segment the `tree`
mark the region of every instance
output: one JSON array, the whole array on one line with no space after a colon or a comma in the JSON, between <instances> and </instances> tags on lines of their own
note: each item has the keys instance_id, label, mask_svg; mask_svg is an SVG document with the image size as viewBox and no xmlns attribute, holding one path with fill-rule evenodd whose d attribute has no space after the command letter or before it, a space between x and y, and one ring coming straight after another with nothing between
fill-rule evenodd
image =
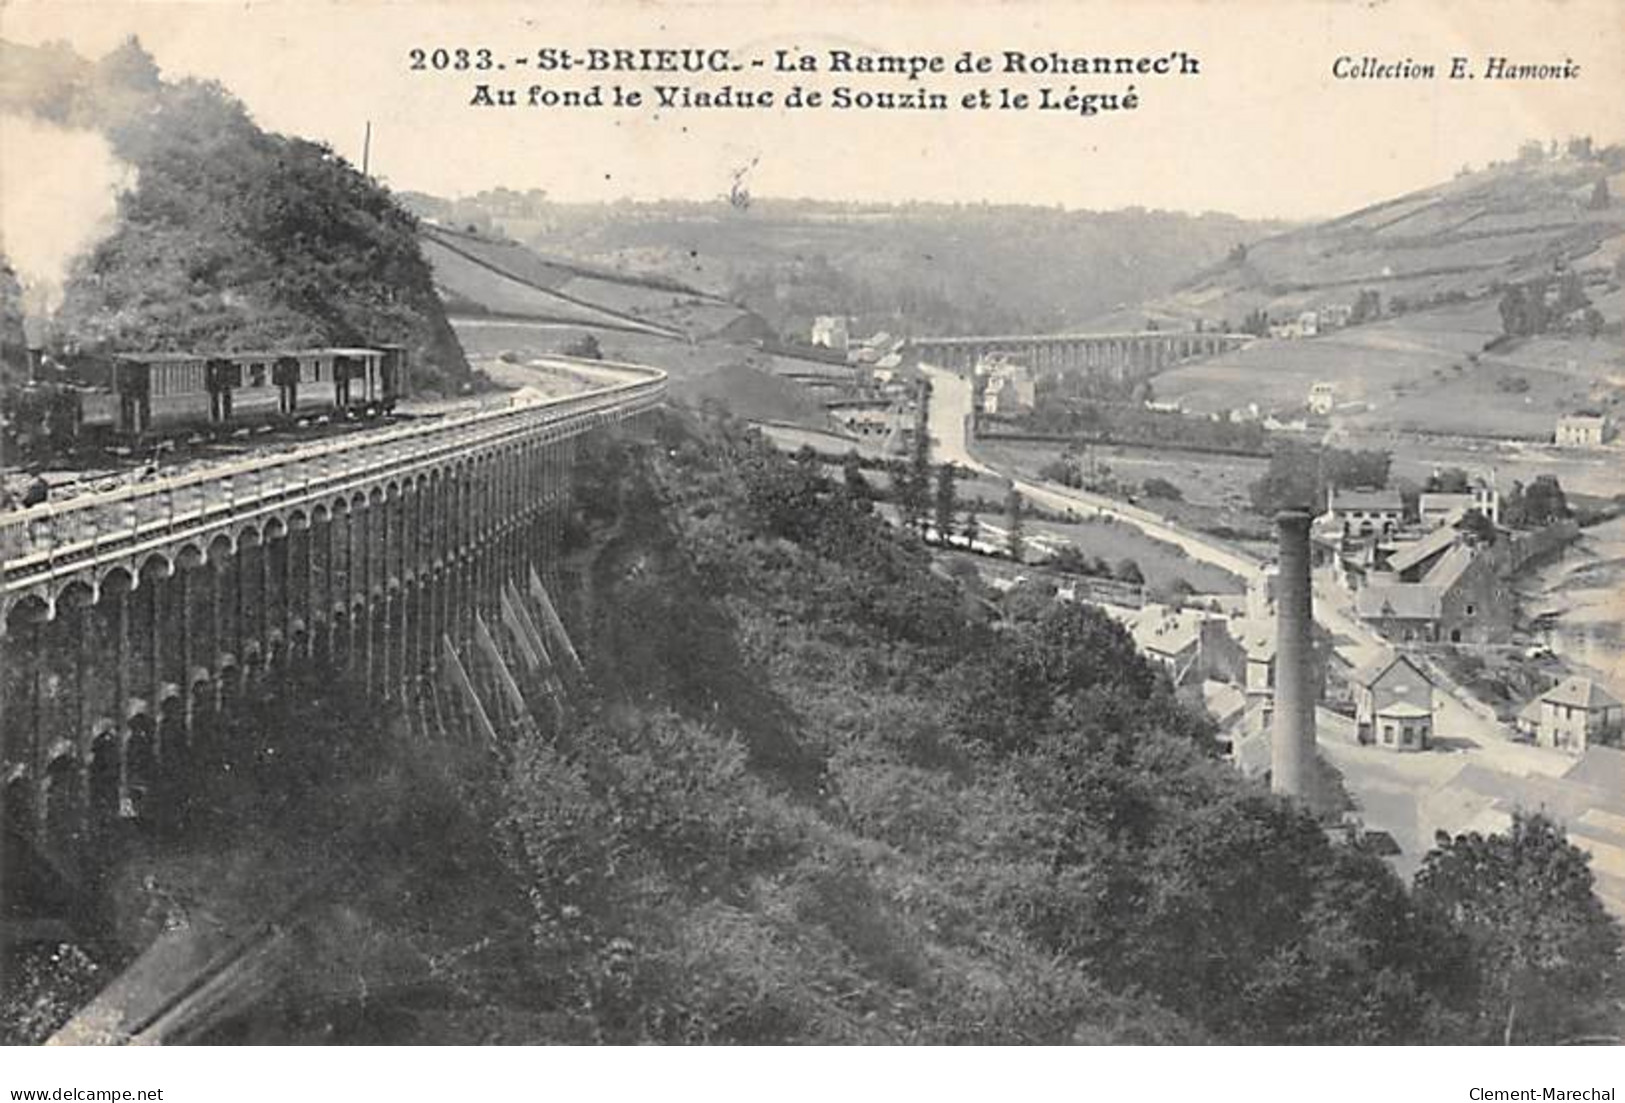
<instances>
[{"instance_id":1,"label":"tree","mask_svg":"<svg viewBox=\"0 0 1625 1103\"><path fill-rule=\"evenodd\" d=\"M1510 286L1504 291L1498 307L1502 320L1504 334L1515 337L1535 335L1545 331L1550 321L1549 312L1545 302L1546 286L1542 281L1527 286L1519 284Z\"/></svg>"},{"instance_id":2,"label":"tree","mask_svg":"<svg viewBox=\"0 0 1625 1103\"><path fill-rule=\"evenodd\" d=\"M1584 292L1582 280L1578 272L1570 267L1559 280L1557 298L1552 312L1561 319L1576 311L1582 310L1590 305L1590 301Z\"/></svg>"},{"instance_id":3,"label":"tree","mask_svg":"<svg viewBox=\"0 0 1625 1103\"><path fill-rule=\"evenodd\" d=\"M1527 486L1517 482L1503 505L1503 515L1508 524L1521 527L1539 527L1571 516L1565 493L1555 475L1539 475Z\"/></svg>"},{"instance_id":4,"label":"tree","mask_svg":"<svg viewBox=\"0 0 1625 1103\"><path fill-rule=\"evenodd\" d=\"M903 483L901 498L905 522L919 531L923 531L927 514L927 505L930 483L929 387L923 379L916 391L916 419L908 471Z\"/></svg>"},{"instance_id":5,"label":"tree","mask_svg":"<svg viewBox=\"0 0 1625 1103\"><path fill-rule=\"evenodd\" d=\"M1449 467L1434 470L1427 479L1423 488L1426 493L1439 493L1462 494L1470 492L1471 484L1469 473L1460 467Z\"/></svg>"},{"instance_id":6,"label":"tree","mask_svg":"<svg viewBox=\"0 0 1625 1103\"><path fill-rule=\"evenodd\" d=\"M1255 510L1267 516L1285 508L1304 508L1319 511L1325 499L1321 474L1321 459L1317 449L1293 442L1284 442L1273 453L1265 474L1249 486L1250 499Z\"/></svg>"},{"instance_id":7,"label":"tree","mask_svg":"<svg viewBox=\"0 0 1625 1103\"><path fill-rule=\"evenodd\" d=\"M973 507L967 507L961 521L961 535L968 545L974 543L980 531L980 526L977 514Z\"/></svg>"},{"instance_id":8,"label":"tree","mask_svg":"<svg viewBox=\"0 0 1625 1103\"><path fill-rule=\"evenodd\" d=\"M938 466L934 503L934 523L939 540L945 543L949 542L953 527L953 518L956 505L955 480L954 466L948 462Z\"/></svg>"},{"instance_id":9,"label":"tree","mask_svg":"<svg viewBox=\"0 0 1625 1103\"><path fill-rule=\"evenodd\" d=\"M1083 474L1077 465L1063 456L1048 462L1039 469L1039 477L1044 480L1075 488L1083 487L1084 483Z\"/></svg>"},{"instance_id":10,"label":"tree","mask_svg":"<svg viewBox=\"0 0 1625 1103\"><path fill-rule=\"evenodd\" d=\"M1141 489L1143 495L1148 498L1175 501L1183 501L1183 494L1180 488L1168 480L1158 477L1154 477L1144 480Z\"/></svg>"},{"instance_id":11,"label":"tree","mask_svg":"<svg viewBox=\"0 0 1625 1103\"><path fill-rule=\"evenodd\" d=\"M1588 202L1588 208L1592 210L1604 210L1611 206L1611 197L1606 178L1600 178L1594 187Z\"/></svg>"},{"instance_id":12,"label":"tree","mask_svg":"<svg viewBox=\"0 0 1625 1103\"><path fill-rule=\"evenodd\" d=\"M1010 558L1017 562L1023 561L1024 553L1023 526L1023 505L1020 493L1012 485L1007 497L1006 504L1008 537L1007 546Z\"/></svg>"},{"instance_id":13,"label":"tree","mask_svg":"<svg viewBox=\"0 0 1625 1103\"><path fill-rule=\"evenodd\" d=\"M1349 324L1354 325L1381 318L1382 311L1381 293L1374 289L1362 289L1358 294L1351 310Z\"/></svg>"},{"instance_id":14,"label":"tree","mask_svg":"<svg viewBox=\"0 0 1625 1103\"><path fill-rule=\"evenodd\" d=\"M603 359L602 352L600 344L596 335L587 332L579 338L567 345L564 351L564 355L587 359Z\"/></svg>"},{"instance_id":15,"label":"tree","mask_svg":"<svg viewBox=\"0 0 1625 1103\"><path fill-rule=\"evenodd\" d=\"M1466 511L1455 527L1459 531L1465 533L1482 546L1492 546L1496 541L1499 534L1493 522L1476 508Z\"/></svg>"},{"instance_id":16,"label":"tree","mask_svg":"<svg viewBox=\"0 0 1625 1103\"><path fill-rule=\"evenodd\" d=\"M1080 575L1089 573L1090 564L1086 556L1073 544L1067 543L1060 547L1052 559L1050 565L1055 569L1064 573Z\"/></svg>"},{"instance_id":17,"label":"tree","mask_svg":"<svg viewBox=\"0 0 1625 1103\"><path fill-rule=\"evenodd\" d=\"M1322 449L1321 466L1325 481L1338 488L1354 488L1359 487L1382 488L1387 486L1392 454L1384 450L1374 449L1361 449L1347 450L1333 447Z\"/></svg>"},{"instance_id":18,"label":"tree","mask_svg":"<svg viewBox=\"0 0 1625 1103\"><path fill-rule=\"evenodd\" d=\"M1439 909L1464 930L1473 945L1480 972L1480 1028L1486 1041L1552 1043L1588 1032L1603 1013L1605 997L1618 970L1619 931L1595 895L1587 855L1568 842L1560 829L1545 816L1519 811L1506 834L1486 836L1475 833L1443 838L1425 858L1414 885L1418 904Z\"/></svg>"},{"instance_id":19,"label":"tree","mask_svg":"<svg viewBox=\"0 0 1625 1103\"><path fill-rule=\"evenodd\" d=\"M868 512L874 497L873 489L863 474L861 460L856 451L849 451L843 459L843 488L849 500L863 510Z\"/></svg>"},{"instance_id":20,"label":"tree","mask_svg":"<svg viewBox=\"0 0 1625 1103\"><path fill-rule=\"evenodd\" d=\"M1125 557L1118 563L1114 573L1116 578L1122 581L1138 585L1144 583L1145 578L1138 564L1134 559Z\"/></svg>"}]
</instances>

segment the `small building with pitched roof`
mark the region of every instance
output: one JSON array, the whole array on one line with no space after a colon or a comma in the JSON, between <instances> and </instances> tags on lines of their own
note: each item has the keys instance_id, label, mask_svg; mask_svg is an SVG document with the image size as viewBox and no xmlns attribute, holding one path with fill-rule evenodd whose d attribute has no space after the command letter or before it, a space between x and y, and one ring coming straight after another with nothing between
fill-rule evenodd
<instances>
[{"instance_id":1,"label":"small building with pitched roof","mask_svg":"<svg viewBox=\"0 0 1625 1103\"><path fill-rule=\"evenodd\" d=\"M1335 526L1347 537L1391 535L1400 528L1403 517L1403 504L1399 492L1391 490L1347 490L1333 489L1329 497L1328 511Z\"/></svg>"},{"instance_id":2,"label":"small building with pitched roof","mask_svg":"<svg viewBox=\"0 0 1625 1103\"><path fill-rule=\"evenodd\" d=\"M1434 687L1429 675L1412 659L1400 652L1391 652L1355 672L1349 680L1356 713L1356 730L1359 742L1397 751L1419 751L1428 749L1433 737Z\"/></svg>"},{"instance_id":3,"label":"small building with pitched roof","mask_svg":"<svg viewBox=\"0 0 1625 1103\"><path fill-rule=\"evenodd\" d=\"M1516 723L1519 731L1540 745L1582 753L1592 746L1617 742L1620 736L1625 708L1621 701L1592 679L1581 676L1572 676L1530 701L1518 715Z\"/></svg>"}]
</instances>

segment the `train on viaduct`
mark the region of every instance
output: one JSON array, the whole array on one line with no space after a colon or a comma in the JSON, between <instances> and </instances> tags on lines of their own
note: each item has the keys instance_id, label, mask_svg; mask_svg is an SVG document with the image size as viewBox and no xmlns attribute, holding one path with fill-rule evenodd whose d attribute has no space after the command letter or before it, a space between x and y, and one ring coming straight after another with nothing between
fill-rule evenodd
<instances>
[{"instance_id":1,"label":"train on viaduct","mask_svg":"<svg viewBox=\"0 0 1625 1103\"><path fill-rule=\"evenodd\" d=\"M0 515L0 755L6 825L73 884L93 871L98 839L124 819L162 824L191 761L224 755L242 714L296 669L351 679L427 728L493 739L505 717L526 715L517 673L531 672L526 684L557 685L579 663L547 589L577 441L658 407L665 399L666 376L652 368L594 363L623 373L625 381L564 398L525 400L418 425L388 428Z\"/></svg>"}]
</instances>

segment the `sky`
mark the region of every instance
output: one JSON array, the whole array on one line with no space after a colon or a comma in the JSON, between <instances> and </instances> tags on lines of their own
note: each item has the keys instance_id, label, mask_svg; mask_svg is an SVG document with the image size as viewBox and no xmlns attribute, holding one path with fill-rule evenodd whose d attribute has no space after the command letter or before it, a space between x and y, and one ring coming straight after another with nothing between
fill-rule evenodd
<instances>
[{"instance_id":1,"label":"sky","mask_svg":"<svg viewBox=\"0 0 1625 1103\"><path fill-rule=\"evenodd\" d=\"M269 129L322 140L359 163L364 125L373 125L372 170L394 188L456 197L499 185L571 201L718 197L739 170L753 195L850 200L1027 203L1087 210L1135 206L1297 220L1326 217L1450 178L1463 166L1510 158L1521 140L1588 133L1600 143L1625 140L1625 0L1268 0L930 4L916 0L813 4L780 0L612 0L526 4L408 0L221 2L0 0L0 36L29 44L60 39L95 57L136 33L168 76L218 79ZM1155 55L1184 50L1201 61L1198 76L1093 77L927 74L917 80L820 74L805 78L750 69L720 77L539 73L516 64L545 48L585 48L728 47L736 58L771 58L776 49L958 56L959 51ZM576 110L468 106L480 78L527 91L619 83L646 91L656 80L712 88L726 82L784 92L799 79L810 87L942 91L954 101L976 88L1119 90L1135 83L1139 108L1084 117L1068 111ZM1522 63L1579 64L1579 79L1516 82L1443 78L1454 55L1479 73L1491 55ZM486 74L411 70L411 49L490 48L510 69ZM1337 57L1438 65L1434 80L1337 80L1330 75Z\"/></svg>"}]
</instances>

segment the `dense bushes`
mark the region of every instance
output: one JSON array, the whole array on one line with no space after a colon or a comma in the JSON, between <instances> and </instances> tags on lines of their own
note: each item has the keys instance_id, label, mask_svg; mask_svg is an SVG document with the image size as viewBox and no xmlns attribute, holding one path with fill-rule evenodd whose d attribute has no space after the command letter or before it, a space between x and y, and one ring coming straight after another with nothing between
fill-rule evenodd
<instances>
[{"instance_id":1,"label":"dense bushes","mask_svg":"<svg viewBox=\"0 0 1625 1103\"><path fill-rule=\"evenodd\" d=\"M532 878L539 952L569 981L554 997L600 1039L625 1041L1378 1042L1478 1040L1484 967L1448 910L1412 896L1379 859L1332 844L1313 817L1242 779L1215 757L1209 723L1183 707L1115 623L1087 606L1040 605L997 630L982 621L911 540L893 535L854 493L728 422L696 423L674 415L657 427L658 449L592 449L581 462L594 519L579 552L590 559L593 631L582 647L599 689L587 719L556 745L529 748L508 785L519 876ZM695 662L696 636L665 621L691 624L728 638Z\"/></svg>"}]
</instances>

